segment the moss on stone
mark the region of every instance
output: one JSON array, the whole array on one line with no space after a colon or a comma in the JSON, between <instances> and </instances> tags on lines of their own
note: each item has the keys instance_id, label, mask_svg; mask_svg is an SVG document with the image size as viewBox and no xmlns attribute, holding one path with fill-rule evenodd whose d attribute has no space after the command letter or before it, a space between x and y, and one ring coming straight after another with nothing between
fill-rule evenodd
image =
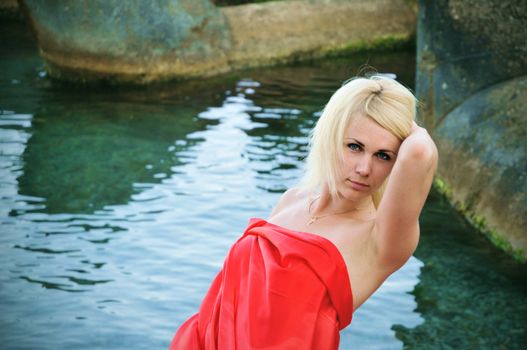
<instances>
[{"instance_id":1,"label":"moss on stone","mask_svg":"<svg viewBox=\"0 0 527 350\"><path fill-rule=\"evenodd\" d=\"M284 1L282 0L212 0L213 3L217 6L232 6L248 4L255 3L261 3L275 1Z\"/></svg>"},{"instance_id":2,"label":"moss on stone","mask_svg":"<svg viewBox=\"0 0 527 350\"><path fill-rule=\"evenodd\" d=\"M514 249L510 243L498 232L488 227L485 217L479 215L468 208L467 204L453 199L452 190L442 179L436 176L434 180L434 188L446 198L451 204L467 221L474 228L485 235L494 246L504 251L511 256L517 261L523 263L527 263L527 256L519 249Z\"/></svg>"},{"instance_id":3,"label":"moss on stone","mask_svg":"<svg viewBox=\"0 0 527 350\"><path fill-rule=\"evenodd\" d=\"M448 198L449 196L450 198L450 190L444 181L438 177L437 176L434 180L434 187L442 194Z\"/></svg>"},{"instance_id":4,"label":"moss on stone","mask_svg":"<svg viewBox=\"0 0 527 350\"><path fill-rule=\"evenodd\" d=\"M323 54L330 57L362 52L374 52L393 51L405 49L411 49L415 47L415 37L412 35L392 35L373 39L375 40L366 40L350 43L347 45L330 49Z\"/></svg>"}]
</instances>

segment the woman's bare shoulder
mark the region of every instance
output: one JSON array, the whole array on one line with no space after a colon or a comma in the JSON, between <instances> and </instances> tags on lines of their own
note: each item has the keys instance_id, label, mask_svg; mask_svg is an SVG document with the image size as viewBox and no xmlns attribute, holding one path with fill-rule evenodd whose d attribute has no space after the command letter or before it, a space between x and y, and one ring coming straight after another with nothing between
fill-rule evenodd
<instances>
[{"instance_id":1,"label":"woman's bare shoulder","mask_svg":"<svg viewBox=\"0 0 527 350\"><path fill-rule=\"evenodd\" d=\"M304 200L309 195L309 191L305 189L298 187L292 187L284 192L281 196L271 214L272 217L277 214L283 210L289 207L294 205L300 201Z\"/></svg>"}]
</instances>

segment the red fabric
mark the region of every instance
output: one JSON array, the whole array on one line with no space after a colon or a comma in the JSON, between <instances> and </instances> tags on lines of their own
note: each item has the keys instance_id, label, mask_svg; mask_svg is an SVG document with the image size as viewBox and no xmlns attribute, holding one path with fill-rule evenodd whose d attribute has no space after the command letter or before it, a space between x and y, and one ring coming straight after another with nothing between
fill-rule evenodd
<instances>
[{"instance_id":1,"label":"red fabric","mask_svg":"<svg viewBox=\"0 0 527 350\"><path fill-rule=\"evenodd\" d=\"M351 288L345 263L339 251L330 241L318 235L290 230L259 219L252 219L244 234L232 247L222 269L213 282L197 314L185 322L176 333L169 350L218 349L224 350L231 349L295 349L339 349L339 331L352 322L352 299Z\"/></svg>"}]
</instances>

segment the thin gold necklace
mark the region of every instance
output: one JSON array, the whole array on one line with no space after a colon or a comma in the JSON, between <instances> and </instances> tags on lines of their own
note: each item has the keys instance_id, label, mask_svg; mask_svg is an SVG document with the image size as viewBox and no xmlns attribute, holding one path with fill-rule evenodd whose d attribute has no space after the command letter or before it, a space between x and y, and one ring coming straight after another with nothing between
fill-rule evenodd
<instances>
[{"instance_id":1,"label":"thin gold necklace","mask_svg":"<svg viewBox=\"0 0 527 350\"><path fill-rule=\"evenodd\" d=\"M310 216L310 220L308 221L307 225L311 225L312 224L318 220L325 217L336 215L340 215L348 213L356 210L357 209L348 210L348 211L332 213L321 215L315 215L311 214L311 209L313 204L316 200L320 198L320 196L318 196L311 201L308 208L308 212Z\"/></svg>"}]
</instances>

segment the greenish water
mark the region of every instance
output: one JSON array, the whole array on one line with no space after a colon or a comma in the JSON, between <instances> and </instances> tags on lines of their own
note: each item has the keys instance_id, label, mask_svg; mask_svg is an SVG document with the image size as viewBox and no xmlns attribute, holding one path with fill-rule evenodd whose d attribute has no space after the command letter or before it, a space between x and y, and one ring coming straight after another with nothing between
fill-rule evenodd
<instances>
[{"instance_id":1,"label":"greenish water","mask_svg":"<svg viewBox=\"0 0 527 350\"><path fill-rule=\"evenodd\" d=\"M294 184L301 174L302 159L306 154L307 135L325 102L342 81L357 73L365 62L381 71L395 73L404 84L413 85L415 63L411 52L372 54L287 66L246 71L215 79L135 89L103 88L78 88L48 81L34 44L24 27L4 22L0 62L0 316L0 342L5 349L166 349L177 327L196 310L231 244L241 235L249 217L266 217L282 191ZM522 349L527 342L527 269L501 253L465 223L435 191L429 198L422 219L422 238L415 256L389 280L355 315L351 326L342 332L341 349Z\"/></svg>"},{"instance_id":2,"label":"greenish water","mask_svg":"<svg viewBox=\"0 0 527 350\"><path fill-rule=\"evenodd\" d=\"M403 340L406 349L523 349L527 343L527 268L490 244L485 237L473 229L459 216L454 213L443 198L435 192L428 199L426 210L421 221L422 227L427 229L414 256L424 263L419 276L419 282L412 292L418 303L417 311L424 317L424 323L412 329L400 326L394 327L398 338Z\"/></svg>"}]
</instances>

